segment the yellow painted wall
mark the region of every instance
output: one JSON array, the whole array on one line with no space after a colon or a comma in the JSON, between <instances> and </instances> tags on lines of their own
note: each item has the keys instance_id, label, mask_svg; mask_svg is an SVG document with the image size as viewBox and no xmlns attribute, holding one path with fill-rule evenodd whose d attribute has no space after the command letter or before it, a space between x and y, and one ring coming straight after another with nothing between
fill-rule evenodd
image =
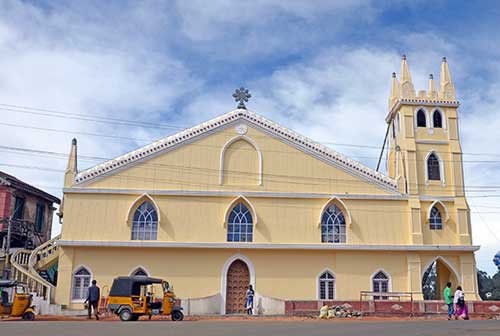
<instances>
[{"instance_id":1,"label":"yellow painted wall","mask_svg":"<svg viewBox=\"0 0 500 336\"><path fill-rule=\"evenodd\" d=\"M317 300L317 278L325 269L329 269L336 276L336 300L357 300L361 290L371 290L371 276L382 268L390 277L393 291L410 291L407 253L403 252L317 251L267 250L206 249L114 248L77 248L63 247L63 252L66 257L61 259L60 266L64 271L83 265L89 268L102 289L103 295L108 294L114 276L127 275L139 265L149 271L151 276L165 278L172 284L178 297L183 298L194 298L210 296L220 293L222 281L224 263L233 255L241 253L251 261L255 270L256 290L260 295L281 299L298 300ZM70 304L71 276L65 272L59 276L56 302ZM454 270L460 271L459 256L444 254L444 258ZM435 255L420 253L422 274ZM79 308L82 304L72 303L71 308ZM465 287L466 292L470 292L470 288Z\"/></svg>"},{"instance_id":2,"label":"yellow painted wall","mask_svg":"<svg viewBox=\"0 0 500 336\"><path fill-rule=\"evenodd\" d=\"M201 242L226 242L226 229L224 225L224 214L233 198L224 197L170 196L156 195L152 197L160 209L160 220L158 234L158 241ZM130 240L131 232L130 222L126 221L128 211L139 195L101 194L65 194L65 215L62 236L63 240L100 240L125 241ZM257 212L258 220L254 230L254 242L273 243L321 243L320 216L328 199L300 199L247 197ZM407 244L409 237L409 226L404 224L409 219L405 201L361 200L343 200L352 215L352 225L347 227L347 242L351 244Z\"/></svg>"},{"instance_id":3,"label":"yellow painted wall","mask_svg":"<svg viewBox=\"0 0 500 336\"><path fill-rule=\"evenodd\" d=\"M263 179L262 187L255 183L258 173L256 169L258 165L255 149L246 142L241 140L232 144L226 154L225 167L232 173L229 181L225 177L225 184L221 185L219 181L221 151L224 145L238 135L233 128L220 131L192 143L184 145L170 152L165 153L139 164L87 184L85 187L94 188L142 189L159 190L234 190L289 192L334 193L386 195L391 193L364 180L323 162L250 126L246 136L256 143L262 153L263 161ZM246 177L237 182L234 177Z\"/></svg>"}]
</instances>

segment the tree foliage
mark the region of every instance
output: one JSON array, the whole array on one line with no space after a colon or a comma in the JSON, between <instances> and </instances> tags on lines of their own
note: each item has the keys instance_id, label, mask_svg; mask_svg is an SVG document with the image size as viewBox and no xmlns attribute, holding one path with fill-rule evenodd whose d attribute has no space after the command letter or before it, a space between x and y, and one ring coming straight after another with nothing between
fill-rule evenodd
<instances>
[{"instance_id":1,"label":"tree foliage","mask_svg":"<svg viewBox=\"0 0 500 336\"><path fill-rule=\"evenodd\" d=\"M479 293L480 297L484 300L500 300L500 270L491 278L485 271L478 270L477 276L478 278L478 285Z\"/></svg>"}]
</instances>

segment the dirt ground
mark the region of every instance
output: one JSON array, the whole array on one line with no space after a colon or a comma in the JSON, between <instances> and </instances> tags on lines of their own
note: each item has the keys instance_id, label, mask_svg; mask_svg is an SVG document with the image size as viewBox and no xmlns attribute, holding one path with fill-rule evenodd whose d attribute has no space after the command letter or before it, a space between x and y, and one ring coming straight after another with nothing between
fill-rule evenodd
<instances>
[{"instance_id":1,"label":"dirt ground","mask_svg":"<svg viewBox=\"0 0 500 336\"><path fill-rule=\"evenodd\" d=\"M433 321L446 320L446 315L433 315L413 317L405 316L368 316L348 318L341 318L321 319L312 316L308 317L304 316L257 316L235 315L233 316L187 316L183 319L186 321L269 321L291 322L304 321L321 321L325 323L346 322L352 322L369 321L373 322L380 321ZM70 316L48 315L36 315L36 321L90 321L86 316ZM114 315L101 315L100 320L105 322L120 321L119 317ZM160 321L170 320L170 316L153 316L151 320ZM493 318L490 316L473 316L470 320L488 320ZM19 321L21 318L5 318L0 321ZM140 320L147 320L147 317L141 317ZM96 320L93 316L92 321Z\"/></svg>"}]
</instances>

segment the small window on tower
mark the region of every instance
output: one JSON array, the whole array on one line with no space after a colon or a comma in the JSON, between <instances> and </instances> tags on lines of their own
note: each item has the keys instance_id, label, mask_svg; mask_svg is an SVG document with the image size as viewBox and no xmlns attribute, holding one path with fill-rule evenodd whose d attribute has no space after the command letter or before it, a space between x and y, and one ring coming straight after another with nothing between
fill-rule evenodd
<instances>
[{"instance_id":1,"label":"small window on tower","mask_svg":"<svg viewBox=\"0 0 500 336\"><path fill-rule=\"evenodd\" d=\"M440 165L439 160L436 154L432 153L433 154L430 154L427 160L427 166L428 180L438 180L438 182L441 178L440 171Z\"/></svg>"},{"instance_id":2,"label":"small window on tower","mask_svg":"<svg viewBox=\"0 0 500 336\"><path fill-rule=\"evenodd\" d=\"M417 127L426 127L426 119L425 112L423 110L419 110L417 113Z\"/></svg>"},{"instance_id":3,"label":"small window on tower","mask_svg":"<svg viewBox=\"0 0 500 336\"><path fill-rule=\"evenodd\" d=\"M436 110L435 110L433 114L433 127L436 128L442 128L442 117L440 111Z\"/></svg>"}]
</instances>

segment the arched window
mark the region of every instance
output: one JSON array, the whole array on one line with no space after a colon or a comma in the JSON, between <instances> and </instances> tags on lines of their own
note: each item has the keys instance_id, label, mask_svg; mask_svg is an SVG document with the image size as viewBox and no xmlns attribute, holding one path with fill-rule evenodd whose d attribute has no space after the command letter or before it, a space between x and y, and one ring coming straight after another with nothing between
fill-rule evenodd
<instances>
[{"instance_id":1,"label":"arched window","mask_svg":"<svg viewBox=\"0 0 500 336\"><path fill-rule=\"evenodd\" d=\"M318 279L319 283L319 299L322 300L333 300L335 297L335 278L333 274L328 271L323 272Z\"/></svg>"},{"instance_id":2,"label":"arched window","mask_svg":"<svg viewBox=\"0 0 500 336\"><path fill-rule=\"evenodd\" d=\"M346 243L346 222L343 213L337 205L331 204L325 211L322 216L321 221L321 227L322 243Z\"/></svg>"},{"instance_id":3,"label":"arched window","mask_svg":"<svg viewBox=\"0 0 500 336\"><path fill-rule=\"evenodd\" d=\"M432 230L442 230L443 226L442 225L442 219L440 211L434 206L431 210L430 215L429 222L431 231Z\"/></svg>"},{"instance_id":4,"label":"arched window","mask_svg":"<svg viewBox=\"0 0 500 336\"><path fill-rule=\"evenodd\" d=\"M433 113L433 127L436 128L442 128L442 116L440 112L441 111L435 110Z\"/></svg>"},{"instance_id":5,"label":"arched window","mask_svg":"<svg viewBox=\"0 0 500 336\"><path fill-rule=\"evenodd\" d=\"M436 154L435 153L431 153L428 158L427 160L427 164L428 180L439 180L441 179L440 170L440 165L439 160Z\"/></svg>"},{"instance_id":6,"label":"arched window","mask_svg":"<svg viewBox=\"0 0 500 336\"><path fill-rule=\"evenodd\" d=\"M424 110L423 111L422 109L417 112L417 127L426 127L427 125L426 120L426 116Z\"/></svg>"},{"instance_id":7,"label":"arched window","mask_svg":"<svg viewBox=\"0 0 500 336\"><path fill-rule=\"evenodd\" d=\"M387 275L382 271L378 271L372 278L372 282L373 292L376 292L385 293L389 291L389 279ZM381 296L374 296L375 301L376 300L383 299L385 300L389 297Z\"/></svg>"},{"instance_id":8,"label":"arched window","mask_svg":"<svg viewBox=\"0 0 500 336\"><path fill-rule=\"evenodd\" d=\"M139 267L138 268L134 270L131 274L131 276L143 276L145 277L150 276L148 274L143 268Z\"/></svg>"},{"instance_id":9,"label":"arched window","mask_svg":"<svg viewBox=\"0 0 500 336\"><path fill-rule=\"evenodd\" d=\"M228 219L227 242L253 242L253 221L252 216L247 206L244 203L240 202L234 206L229 215Z\"/></svg>"},{"instance_id":10,"label":"arched window","mask_svg":"<svg viewBox=\"0 0 500 336\"><path fill-rule=\"evenodd\" d=\"M148 201L144 201L135 211L132 223L132 231L131 240L157 240L158 222L158 217L157 212L153 204Z\"/></svg>"},{"instance_id":11,"label":"arched window","mask_svg":"<svg viewBox=\"0 0 500 336\"><path fill-rule=\"evenodd\" d=\"M87 299L88 291L88 287L90 286L91 278L91 274L89 270L84 267L80 267L73 275L72 300L83 300Z\"/></svg>"}]
</instances>

